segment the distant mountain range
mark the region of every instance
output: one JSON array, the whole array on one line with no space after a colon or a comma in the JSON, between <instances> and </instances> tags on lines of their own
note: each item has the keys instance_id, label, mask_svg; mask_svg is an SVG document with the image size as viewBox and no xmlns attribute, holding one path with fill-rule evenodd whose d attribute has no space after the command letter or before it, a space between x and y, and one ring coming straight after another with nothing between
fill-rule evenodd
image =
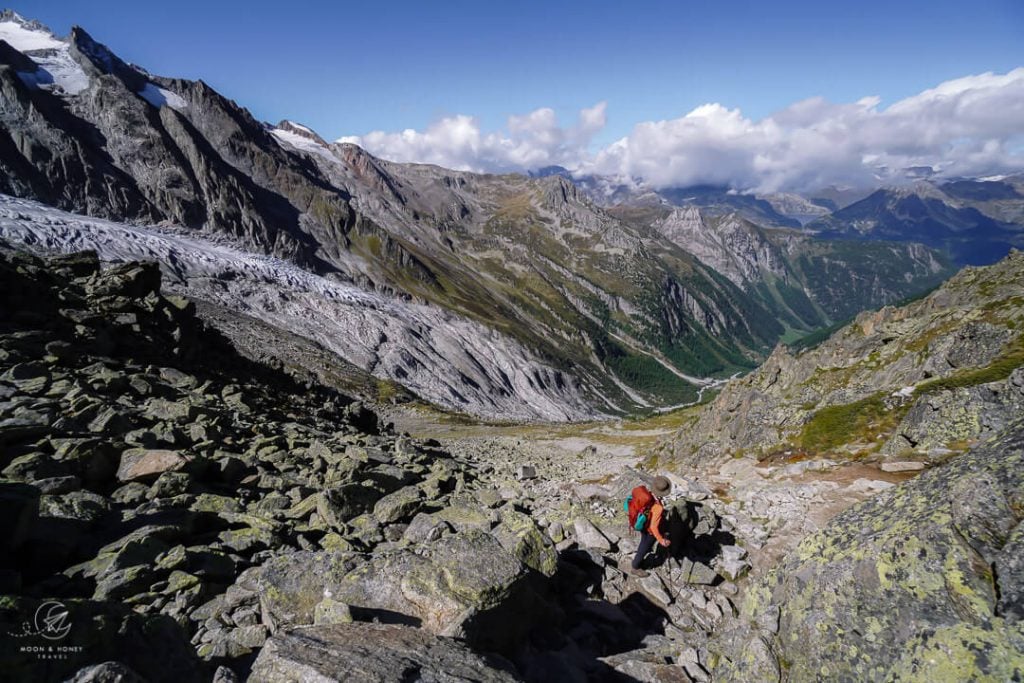
<instances>
[{"instance_id":1,"label":"distant mountain range","mask_svg":"<svg viewBox=\"0 0 1024 683\"><path fill-rule=\"evenodd\" d=\"M5 11L0 19L0 193L38 201L73 213L189 232L189 238L221 243L290 261L308 272L418 309L390 319L362 313L348 318L355 344L326 344L368 376L403 385L443 407L494 416L564 419L599 413L624 413L693 400L703 379L754 366L780 339L787 339L932 286L952 272L945 256L891 229L889 242L864 243L866 234L829 224L823 238L799 227L804 220L829 220L823 202L792 195L758 197L712 186L653 191L596 178L569 178L564 169L546 169L536 176L475 174L377 159L354 145L330 143L299 123L264 124L202 82L160 77L126 63L78 26L62 40L37 23ZM216 259L163 248L147 252L192 287L190 295L267 323L287 326L271 296L257 296L273 268L232 267L232 275L208 273ZM58 221L62 227L50 247L74 244L75 221L32 210L27 220ZM1012 213L1013 199L987 197L970 201ZM453 331L473 326L492 331L487 344ZM109 251L120 259L135 256L130 238ZM229 278L253 278L246 286L218 286ZM84 222L76 229L106 230ZM958 185L960 196L975 191Z\"/></svg>"},{"instance_id":2,"label":"distant mountain range","mask_svg":"<svg viewBox=\"0 0 1024 683\"><path fill-rule=\"evenodd\" d=\"M1024 246L1024 175L992 179L920 180L908 185L884 188L826 188L802 195L794 193L754 194L727 187L705 185L682 187L652 188L639 179L628 182L601 176L587 175L573 176L567 169L555 166L538 170L537 176L557 175L571 179L596 202L604 206L632 207L699 207L704 215L716 217L734 213L759 226L803 228L825 239L879 240L901 242L919 242L941 250L957 265L981 265L993 263L1007 254L1010 248Z\"/></svg>"},{"instance_id":3,"label":"distant mountain range","mask_svg":"<svg viewBox=\"0 0 1024 683\"><path fill-rule=\"evenodd\" d=\"M817 231L825 238L835 237L876 240L917 241L945 251L958 264L984 265L992 263L1006 255L1011 248L1024 246L1024 175L997 181L981 181L961 180L940 184L922 182L906 187L878 190L861 200L810 223L807 227Z\"/></svg>"}]
</instances>

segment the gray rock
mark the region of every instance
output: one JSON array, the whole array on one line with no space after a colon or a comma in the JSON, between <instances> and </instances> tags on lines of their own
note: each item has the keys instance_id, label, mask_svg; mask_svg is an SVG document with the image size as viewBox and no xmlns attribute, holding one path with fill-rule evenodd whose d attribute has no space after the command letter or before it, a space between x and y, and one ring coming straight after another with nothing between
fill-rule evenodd
<instances>
[{"instance_id":1,"label":"gray rock","mask_svg":"<svg viewBox=\"0 0 1024 683\"><path fill-rule=\"evenodd\" d=\"M925 462L905 461L889 461L881 464L880 469L885 472L895 472L918 471L923 470L927 466Z\"/></svg>"},{"instance_id":2,"label":"gray rock","mask_svg":"<svg viewBox=\"0 0 1024 683\"><path fill-rule=\"evenodd\" d=\"M254 683L281 683L300 680L311 683L377 683L381 681L415 680L427 683L456 683L460 682L495 683L511 683L518 679L483 656L474 653L459 642L407 626L357 623L300 628L275 636L268 641L253 665L249 682Z\"/></svg>"},{"instance_id":3,"label":"gray rock","mask_svg":"<svg viewBox=\"0 0 1024 683\"><path fill-rule=\"evenodd\" d=\"M680 578L685 583L701 585L710 585L714 583L718 580L718 575L715 570L699 561L695 561L685 557L680 560Z\"/></svg>"},{"instance_id":4,"label":"gray rock","mask_svg":"<svg viewBox=\"0 0 1024 683\"><path fill-rule=\"evenodd\" d=\"M150 567L137 565L118 569L105 573L98 581L93 595L94 599L102 601L120 601L132 596L149 591L158 579Z\"/></svg>"},{"instance_id":5,"label":"gray rock","mask_svg":"<svg viewBox=\"0 0 1024 683\"><path fill-rule=\"evenodd\" d=\"M535 466L530 465L521 465L517 468L516 475L517 479L521 481L536 478L537 474Z\"/></svg>"},{"instance_id":6,"label":"gray rock","mask_svg":"<svg viewBox=\"0 0 1024 683\"><path fill-rule=\"evenodd\" d=\"M189 458L185 455L176 451L147 449L129 449L122 454L120 464L117 471L117 479L122 482L154 480L164 472L181 470L188 464Z\"/></svg>"},{"instance_id":7,"label":"gray rock","mask_svg":"<svg viewBox=\"0 0 1024 683\"><path fill-rule=\"evenodd\" d=\"M747 551L739 546L722 546L721 553L718 564L718 568L721 575L726 579L730 581L734 581L741 577L749 570L751 565L746 559L747 555Z\"/></svg>"},{"instance_id":8,"label":"gray rock","mask_svg":"<svg viewBox=\"0 0 1024 683\"><path fill-rule=\"evenodd\" d=\"M159 475L157 479L150 488L148 495L149 499L164 498L172 498L186 493L190 488L192 481L191 475L186 472L166 471Z\"/></svg>"},{"instance_id":9,"label":"gray rock","mask_svg":"<svg viewBox=\"0 0 1024 683\"><path fill-rule=\"evenodd\" d=\"M641 591L650 598L655 603L665 607L671 604L673 600L670 594L666 589L660 577L657 573L652 573L638 580Z\"/></svg>"},{"instance_id":10,"label":"gray rock","mask_svg":"<svg viewBox=\"0 0 1024 683\"><path fill-rule=\"evenodd\" d=\"M105 662L80 669L66 683L144 683L144 679L139 676L127 666L119 662Z\"/></svg>"},{"instance_id":11,"label":"gray rock","mask_svg":"<svg viewBox=\"0 0 1024 683\"><path fill-rule=\"evenodd\" d=\"M577 518L573 524L576 542L583 547L590 548L603 552L611 552L612 546L609 541L592 522L585 518Z\"/></svg>"},{"instance_id":12,"label":"gray rock","mask_svg":"<svg viewBox=\"0 0 1024 683\"><path fill-rule=\"evenodd\" d=\"M392 524L412 517L422 505L424 494L421 488L414 486L407 486L383 497L374 505L373 513L382 524Z\"/></svg>"},{"instance_id":13,"label":"gray rock","mask_svg":"<svg viewBox=\"0 0 1024 683\"><path fill-rule=\"evenodd\" d=\"M42 493L50 495L60 495L80 490L82 487L82 480L77 476L72 475L67 476L39 479L33 482L33 485L39 489Z\"/></svg>"},{"instance_id":14,"label":"gray rock","mask_svg":"<svg viewBox=\"0 0 1024 683\"><path fill-rule=\"evenodd\" d=\"M238 676L230 669L224 666L219 666L215 672L211 683L238 683Z\"/></svg>"},{"instance_id":15,"label":"gray rock","mask_svg":"<svg viewBox=\"0 0 1024 683\"><path fill-rule=\"evenodd\" d=\"M418 548L376 553L364 564L352 571L331 588L333 598L348 604L356 620L370 620L374 617L417 625L435 634L463 637L474 647L506 651L522 639L537 619L543 618L547 610L529 586L527 569L519 560L508 553L492 535L478 531L468 531L451 536L443 543L434 543Z\"/></svg>"},{"instance_id":16,"label":"gray rock","mask_svg":"<svg viewBox=\"0 0 1024 683\"><path fill-rule=\"evenodd\" d=\"M132 482L120 487L110 494L110 498L115 501L123 505L130 506L138 505L148 499L150 488L144 484L139 482Z\"/></svg>"}]
</instances>

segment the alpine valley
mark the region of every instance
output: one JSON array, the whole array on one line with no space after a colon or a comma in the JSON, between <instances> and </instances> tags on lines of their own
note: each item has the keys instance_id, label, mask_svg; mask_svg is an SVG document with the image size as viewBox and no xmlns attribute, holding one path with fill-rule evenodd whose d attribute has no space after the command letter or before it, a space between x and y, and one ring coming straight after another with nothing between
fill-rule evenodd
<instances>
[{"instance_id":1,"label":"alpine valley","mask_svg":"<svg viewBox=\"0 0 1024 683\"><path fill-rule=\"evenodd\" d=\"M41 207L10 203L3 235L53 248L96 248L103 259L152 258L161 261L176 290L209 305L201 308L241 326L267 322L322 345L359 371L346 374L376 380L347 387L366 393L383 381L447 409L493 418L560 420L631 413L695 400L700 385L754 367L774 345L934 286L951 273L952 262L940 251L903 238L921 239L921 232L885 230L886 241L863 241L859 234L820 238L774 208L806 213L810 202L771 202L708 188L626 196L626 203L601 207L593 179L572 180L557 172L538 177L482 175L380 160L353 145L329 143L298 123L265 124L203 83L155 76L125 62L79 27L65 41L8 11L0 22L2 110L0 191L78 215L48 213L49 228L33 229ZM343 314L322 310L328 297L299 293L309 287L361 293ZM310 274L286 293L280 276L257 270L293 267ZM197 254L214 243L238 250L212 267ZM190 248L169 252L163 236L170 233L192 240ZM87 220L84 216L131 224L128 233L112 224ZM373 315L377 303L403 314ZM282 351L279 361L294 366L301 360Z\"/></svg>"}]
</instances>

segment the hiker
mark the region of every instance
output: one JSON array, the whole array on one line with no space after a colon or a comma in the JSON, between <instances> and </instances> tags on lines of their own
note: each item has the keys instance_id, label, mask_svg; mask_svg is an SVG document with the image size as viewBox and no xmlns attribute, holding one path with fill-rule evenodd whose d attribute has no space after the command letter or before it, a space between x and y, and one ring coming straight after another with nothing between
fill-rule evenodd
<instances>
[{"instance_id":1,"label":"hiker","mask_svg":"<svg viewBox=\"0 0 1024 683\"><path fill-rule=\"evenodd\" d=\"M644 486L635 487L625 503L631 528L641 532L641 539L630 569L629 573L643 578L649 574L641 568L641 564L656 542L661 546L666 548L670 546L670 541L662 535L660 528L664 514L664 506L661 499L671 491L671 483L665 476L658 476L653 479L650 490Z\"/></svg>"}]
</instances>

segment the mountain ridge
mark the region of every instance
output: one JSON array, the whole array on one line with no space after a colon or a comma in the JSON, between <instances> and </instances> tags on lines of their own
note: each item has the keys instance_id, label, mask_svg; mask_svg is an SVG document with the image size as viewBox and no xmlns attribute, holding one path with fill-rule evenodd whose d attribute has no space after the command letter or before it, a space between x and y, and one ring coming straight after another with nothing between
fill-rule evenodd
<instances>
[{"instance_id":1,"label":"mountain ridge","mask_svg":"<svg viewBox=\"0 0 1024 683\"><path fill-rule=\"evenodd\" d=\"M308 270L387 295L440 307L512 338L545 366L577 379L595 410L620 414L694 400L697 387L683 377L723 376L754 365L781 335L808 331L835 318L824 308L811 317L790 315L780 324L779 291L753 296L647 226L627 223L592 202L584 190L560 174L531 179L521 175L475 174L381 160L350 144L329 143L307 127L288 121L268 126L202 82L159 77L127 64L81 29L74 29L62 49L85 76L85 86L73 92L24 74L12 63L45 59L39 50L7 50L7 65L0 65L0 96L8 105L0 117L5 135L0 135L0 192L40 200L60 208L116 220L180 225L212 240L224 235L253 250L292 261ZM899 247L894 270L924 288L943 271L941 266L919 273L913 253ZM890 280L854 299L857 305L877 305L906 294ZM878 277L870 258L857 264L869 281ZM375 368L390 381L403 381L396 368ZM716 188L705 193L715 201L723 194ZM762 201L754 205L769 213L772 205Z\"/></svg>"}]
</instances>

